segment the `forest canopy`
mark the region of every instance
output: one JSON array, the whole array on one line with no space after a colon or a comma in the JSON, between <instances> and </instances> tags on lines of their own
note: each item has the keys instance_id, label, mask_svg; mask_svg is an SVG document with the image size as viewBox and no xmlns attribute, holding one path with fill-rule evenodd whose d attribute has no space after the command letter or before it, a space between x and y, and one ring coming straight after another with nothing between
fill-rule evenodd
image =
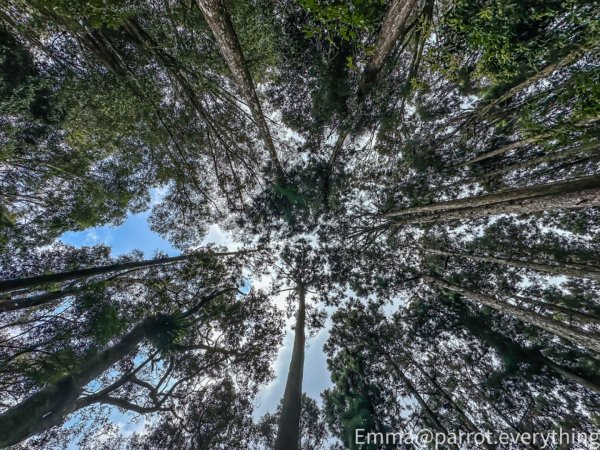
<instances>
[{"instance_id":1,"label":"forest canopy","mask_svg":"<svg viewBox=\"0 0 600 450\"><path fill-rule=\"evenodd\" d=\"M5 0L0 3L0 449L358 450L434 448L425 442L399 443L357 440L357 433L417 435L422 429L440 433L549 433L556 430L591 437L600 427L600 5L583 0ZM63 242L65 233L119 225L138 212L148 217L148 227L177 250L118 254L106 243L75 246ZM279 375L286 379L281 401L264 415L257 414L262 392ZM318 374L305 369L306 350L317 334L328 337L322 349L327 363ZM312 399L302 387L312 377L330 377L330 387ZM208 231L217 226L236 242L230 247L205 243ZM473 448L544 449L521 440L508 446L490 441ZM288 353L281 352L287 331L293 334ZM134 432L124 432L123 421L138 424ZM589 440L567 448L594 448ZM451 443L439 448L466 448Z\"/></svg>"}]
</instances>

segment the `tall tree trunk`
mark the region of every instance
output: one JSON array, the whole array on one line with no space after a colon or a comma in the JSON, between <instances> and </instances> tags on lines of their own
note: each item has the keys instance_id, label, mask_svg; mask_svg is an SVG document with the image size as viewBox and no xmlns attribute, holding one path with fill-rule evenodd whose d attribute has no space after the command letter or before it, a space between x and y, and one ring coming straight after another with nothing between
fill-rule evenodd
<instances>
[{"instance_id":1,"label":"tall tree trunk","mask_svg":"<svg viewBox=\"0 0 600 450\"><path fill-rule=\"evenodd\" d=\"M285 388L282 407L275 444L275 450L300 450L300 425L303 371L304 363L305 341L305 300L306 290L305 286L301 285L298 288L299 302L296 321L294 342L292 356Z\"/></svg>"},{"instance_id":2,"label":"tall tree trunk","mask_svg":"<svg viewBox=\"0 0 600 450\"><path fill-rule=\"evenodd\" d=\"M563 323L532 311L527 310L484 294L470 291L468 289L449 283L442 279L432 276L425 276L425 280L444 289L458 293L471 300L487 306L503 314L507 314L520 320L559 336L577 345L596 353L600 354L600 336L596 334L575 327L569 326Z\"/></svg>"},{"instance_id":3,"label":"tall tree trunk","mask_svg":"<svg viewBox=\"0 0 600 450\"><path fill-rule=\"evenodd\" d=\"M447 434L447 430L441 423L439 419L435 413L427 404L412 382L404 373L397 363L394 360L389 353L382 349L380 349L388 362L402 382L409 393L417 402L430 423L437 431ZM454 448L456 447L452 446L450 447Z\"/></svg>"},{"instance_id":4,"label":"tall tree trunk","mask_svg":"<svg viewBox=\"0 0 600 450\"><path fill-rule=\"evenodd\" d=\"M127 262L74 270L30 277L5 280L0 281L0 293L12 291L19 289L33 288L44 284L61 282L103 274L133 269L139 269L153 266L170 264L187 260L203 253L201 252L170 257L158 258L150 260ZM207 255L216 256L228 256L249 253L256 251L251 249L231 252L207 253Z\"/></svg>"},{"instance_id":5,"label":"tall tree trunk","mask_svg":"<svg viewBox=\"0 0 600 450\"><path fill-rule=\"evenodd\" d=\"M436 203L429 205L403 209L387 213L383 216L391 219L389 224L384 225L439 222L514 213L523 214L559 209L573 209L600 206L600 175L594 175L567 181L533 186L503 191L496 193Z\"/></svg>"},{"instance_id":6,"label":"tall tree trunk","mask_svg":"<svg viewBox=\"0 0 600 450\"><path fill-rule=\"evenodd\" d=\"M456 403L452 397L428 372L419 362L413 359L409 352L402 350L402 351L409 360L418 370L433 386L438 392L451 406L459 416L466 427L471 431L475 433L479 432L478 428L472 421L461 407Z\"/></svg>"},{"instance_id":7,"label":"tall tree trunk","mask_svg":"<svg viewBox=\"0 0 600 450\"><path fill-rule=\"evenodd\" d=\"M573 156L581 157L581 159L589 160L592 156L584 156L584 155L596 153L599 145L598 142L592 142L563 151L556 151L518 163L512 164L493 171L484 173L480 178L485 179L510 172L545 163L550 163Z\"/></svg>"},{"instance_id":8,"label":"tall tree trunk","mask_svg":"<svg viewBox=\"0 0 600 450\"><path fill-rule=\"evenodd\" d=\"M502 95L488 103L478 108L470 114L474 117L485 117L492 108L497 105L508 100L519 93L556 71L577 62L585 53L589 49L584 45L576 45L567 54L557 61L549 63L544 67L534 72L531 76L508 90Z\"/></svg>"},{"instance_id":9,"label":"tall tree trunk","mask_svg":"<svg viewBox=\"0 0 600 450\"><path fill-rule=\"evenodd\" d=\"M408 19L415 8L418 0L392 0L391 4L387 10L377 37L373 53L366 66L359 83L358 96L362 97L366 96L372 87L374 81L383 67L385 61L392 51L397 41L405 32ZM326 209L329 196L331 174L350 132L353 127L353 121L360 113L354 113L351 117L347 118L342 122L338 137L333 147L328 163L328 170L324 177L322 185L323 193L323 203Z\"/></svg>"},{"instance_id":10,"label":"tall tree trunk","mask_svg":"<svg viewBox=\"0 0 600 450\"><path fill-rule=\"evenodd\" d=\"M590 313L586 313L566 307L538 300L536 300L517 295L506 293L506 295L533 305L558 313L566 315L582 323L589 324L600 324L600 316Z\"/></svg>"},{"instance_id":11,"label":"tall tree trunk","mask_svg":"<svg viewBox=\"0 0 600 450\"><path fill-rule=\"evenodd\" d=\"M45 432L54 426L60 425L68 414L76 410L78 406L77 400L86 385L106 372L113 365L134 351L138 344L148 336L156 322L157 316L146 319L137 325L116 344L104 351L88 358L69 374L55 382L50 382L42 389L0 415L0 448L14 445L34 435Z\"/></svg>"},{"instance_id":12,"label":"tall tree trunk","mask_svg":"<svg viewBox=\"0 0 600 450\"><path fill-rule=\"evenodd\" d=\"M193 254L180 255L180 256L160 258L149 260L127 262L74 270L30 277L13 279L0 281L0 292L6 292L18 289L32 288L49 283L56 283L98 275L138 268L145 268L153 266L169 264L189 259Z\"/></svg>"},{"instance_id":13,"label":"tall tree trunk","mask_svg":"<svg viewBox=\"0 0 600 450\"><path fill-rule=\"evenodd\" d=\"M537 261L535 262L512 259L508 259L489 256L478 256L470 254L466 254L434 249L424 249L428 253L455 257L477 261L493 263L534 270L557 275L565 275L575 277L595 279L600 280L600 267L583 264L569 263L549 264L551 263Z\"/></svg>"},{"instance_id":14,"label":"tall tree trunk","mask_svg":"<svg viewBox=\"0 0 600 450\"><path fill-rule=\"evenodd\" d=\"M392 51L397 41L403 34L406 28L407 22L417 3L417 0L392 0L391 4L388 9L385 15L377 37L374 51L365 68L360 85L359 91L359 95L365 95L370 88L373 82L383 67L384 62Z\"/></svg>"},{"instance_id":15,"label":"tall tree trunk","mask_svg":"<svg viewBox=\"0 0 600 450\"><path fill-rule=\"evenodd\" d=\"M269 129L265 118L248 68L238 38L223 0L196 0L198 5L215 38L219 51L226 62L243 97L247 103L258 127L261 138L266 146L271 158L271 162L280 181L285 180L285 173L277 155Z\"/></svg>"},{"instance_id":16,"label":"tall tree trunk","mask_svg":"<svg viewBox=\"0 0 600 450\"><path fill-rule=\"evenodd\" d=\"M82 287L77 287L73 288L66 288L61 290L48 292L30 297L13 299L15 298L0 299L0 314L19 310L50 303L76 293L82 290Z\"/></svg>"},{"instance_id":17,"label":"tall tree trunk","mask_svg":"<svg viewBox=\"0 0 600 450\"><path fill-rule=\"evenodd\" d=\"M594 392L600 394L600 385L598 385L592 376L581 373L577 373L575 369L556 363L544 355L539 349L525 347L513 339L488 327L475 327L474 322L468 315L461 315L460 320L463 326L473 335L487 343L501 354L511 355L511 357L520 359L525 362L537 364L542 367L545 367L565 378L585 387Z\"/></svg>"},{"instance_id":18,"label":"tall tree trunk","mask_svg":"<svg viewBox=\"0 0 600 450\"><path fill-rule=\"evenodd\" d=\"M519 148L534 142L546 136L547 135L543 134L538 136L528 138L518 141L510 143L486 152L479 155L471 159L457 165L455 167L463 167L500 155L508 152L514 149Z\"/></svg>"}]
</instances>

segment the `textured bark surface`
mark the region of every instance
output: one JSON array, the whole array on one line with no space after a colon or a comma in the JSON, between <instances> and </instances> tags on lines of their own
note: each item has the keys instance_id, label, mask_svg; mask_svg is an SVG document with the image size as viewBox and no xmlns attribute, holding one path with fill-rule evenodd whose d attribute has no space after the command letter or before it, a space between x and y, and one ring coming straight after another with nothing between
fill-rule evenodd
<instances>
[{"instance_id":1,"label":"textured bark surface","mask_svg":"<svg viewBox=\"0 0 600 450\"><path fill-rule=\"evenodd\" d=\"M300 426L301 406L305 343L305 289L302 285L298 290L299 302L296 321L294 342L292 356L285 389L275 445L275 450L300 450Z\"/></svg>"},{"instance_id":2,"label":"textured bark surface","mask_svg":"<svg viewBox=\"0 0 600 450\"><path fill-rule=\"evenodd\" d=\"M487 256L481 256L451 252L443 250L431 249L426 249L427 253L435 254L439 255L457 257L477 261L486 262L524 268L556 275L565 275L575 277L595 279L600 280L600 267L583 264L565 263L551 264L538 261L527 261L515 259L510 259Z\"/></svg>"},{"instance_id":3,"label":"textured bark surface","mask_svg":"<svg viewBox=\"0 0 600 450\"><path fill-rule=\"evenodd\" d=\"M259 130L260 135L269 153L277 175L282 181L285 177L285 173L278 158L269 129L262 110L251 76L244 58L242 49L228 12L222 0L197 0L198 5L215 38L219 51L227 64L240 91L250 110Z\"/></svg>"},{"instance_id":4,"label":"textured bark surface","mask_svg":"<svg viewBox=\"0 0 600 450\"><path fill-rule=\"evenodd\" d=\"M534 186L478 196L443 202L391 212L383 215L390 218L392 223L400 224L423 223L466 219L505 214L526 214L557 209L576 209L600 206L600 176L595 175L568 181Z\"/></svg>"},{"instance_id":5,"label":"textured bark surface","mask_svg":"<svg viewBox=\"0 0 600 450\"><path fill-rule=\"evenodd\" d=\"M55 426L62 424L68 414L74 411L78 408L77 400L86 385L107 371L110 367L135 350L137 346L147 335L156 318L153 317L145 320L136 326L116 344L108 349L87 359L80 367L58 381L49 383L41 390L33 394L24 401L9 409L0 416L0 448L16 444L34 435L42 433Z\"/></svg>"},{"instance_id":6,"label":"textured bark surface","mask_svg":"<svg viewBox=\"0 0 600 450\"><path fill-rule=\"evenodd\" d=\"M511 316L561 337L573 343L596 353L600 353L600 336L596 334L571 326L532 311L527 310L487 295L470 291L467 289L447 282L439 278L431 276L427 276L423 279L444 289L458 293L471 300L487 306L500 312Z\"/></svg>"},{"instance_id":7,"label":"textured bark surface","mask_svg":"<svg viewBox=\"0 0 600 450\"><path fill-rule=\"evenodd\" d=\"M545 135L536 137L530 138L525 139L502 146L481 154L471 159L457 165L457 167L463 167L506 153L517 148L519 148L534 142L544 137Z\"/></svg>"},{"instance_id":8,"label":"textured bark surface","mask_svg":"<svg viewBox=\"0 0 600 450\"><path fill-rule=\"evenodd\" d=\"M108 273L138 268L142 268L182 261L190 258L191 254L173 257L157 258L158 259L131 262L114 264L89 268L81 269L38 276L0 281L0 292L7 292L12 290L36 287L42 284L62 282L82 278Z\"/></svg>"},{"instance_id":9,"label":"textured bark surface","mask_svg":"<svg viewBox=\"0 0 600 450\"><path fill-rule=\"evenodd\" d=\"M392 51L397 41L403 33L406 27L407 22L417 3L417 0L393 0L385 15L379 32L377 37L374 51L372 56L366 66L361 83L361 91L365 92L381 70L386 59Z\"/></svg>"},{"instance_id":10,"label":"textured bark surface","mask_svg":"<svg viewBox=\"0 0 600 450\"><path fill-rule=\"evenodd\" d=\"M545 163L550 163L567 158L577 156L582 157L586 157L585 155L597 153L599 145L596 141L585 145L578 146L574 148L563 151L556 151L534 158L532 158L522 162L509 165L497 170L483 174L482 178L487 178L499 175L513 171L523 169ZM588 155L587 158L591 158Z\"/></svg>"},{"instance_id":11,"label":"textured bark surface","mask_svg":"<svg viewBox=\"0 0 600 450\"><path fill-rule=\"evenodd\" d=\"M4 299L0 299L0 313L4 313L41 305L50 303L68 296L82 290L79 288L67 288L57 291L49 292L29 297L16 299L10 298Z\"/></svg>"},{"instance_id":12,"label":"textured bark surface","mask_svg":"<svg viewBox=\"0 0 600 450\"><path fill-rule=\"evenodd\" d=\"M587 49L583 46L577 46L559 60L549 64L537 71L531 76L510 89L498 98L480 108L475 111L477 117L484 117L494 106L506 101L541 80L547 77L556 71L577 62L585 53Z\"/></svg>"}]
</instances>

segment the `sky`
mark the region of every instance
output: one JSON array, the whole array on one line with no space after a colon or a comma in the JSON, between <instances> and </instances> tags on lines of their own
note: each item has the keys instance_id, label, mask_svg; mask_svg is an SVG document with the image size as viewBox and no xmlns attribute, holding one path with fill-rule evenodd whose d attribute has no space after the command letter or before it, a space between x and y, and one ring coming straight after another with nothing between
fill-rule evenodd
<instances>
[{"instance_id":1,"label":"sky","mask_svg":"<svg viewBox=\"0 0 600 450\"><path fill-rule=\"evenodd\" d=\"M117 227L107 226L97 227L78 232L66 232L58 239L64 243L78 247L91 245L104 244L112 248L112 256L118 256L136 249L144 252L145 257L151 257L158 250L166 252L172 257L180 252L148 227L149 212L135 214L130 214L124 223ZM303 381L303 389L306 394L320 402L320 393L325 389L332 386L326 366L326 358L322 348L328 336L328 325L307 341ZM283 344L274 363L276 377L262 389L257 398L254 416L258 418L267 412L273 412L283 395L293 344L294 335L291 327L295 318L290 318L286 324L286 333ZM212 225L202 244L212 243L226 246L231 249L236 246L230 235L216 225ZM141 430L143 422L130 423L132 416L116 413L111 417L125 433ZM283 298L277 298L277 304L283 307L284 303Z\"/></svg>"}]
</instances>

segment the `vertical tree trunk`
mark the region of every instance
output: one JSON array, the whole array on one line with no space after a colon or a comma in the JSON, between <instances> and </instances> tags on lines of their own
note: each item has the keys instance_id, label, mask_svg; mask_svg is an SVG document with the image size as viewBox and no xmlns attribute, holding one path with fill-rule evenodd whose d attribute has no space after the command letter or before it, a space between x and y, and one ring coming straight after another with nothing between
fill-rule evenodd
<instances>
[{"instance_id":1,"label":"vertical tree trunk","mask_svg":"<svg viewBox=\"0 0 600 450\"><path fill-rule=\"evenodd\" d=\"M439 278L431 276L427 276L423 278L429 282L440 287L460 294L467 298L496 310L504 314L510 315L524 322L545 330L593 352L600 354L600 337L596 334L574 327L565 324L532 311L527 310L489 296L467 290L467 289L447 282Z\"/></svg>"},{"instance_id":2,"label":"vertical tree trunk","mask_svg":"<svg viewBox=\"0 0 600 450\"><path fill-rule=\"evenodd\" d=\"M305 343L305 300L306 288L301 285L298 288L299 302L296 321L294 342L292 356L285 389L275 445L275 450L300 450L300 426L301 406Z\"/></svg>"},{"instance_id":3,"label":"vertical tree trunk","mask_svg":"<svg viewBox=\"0 0 600 450\"><path fill-rule=\"evenodd\" d=\"M426 253L469 259L476 261L486 262L511 266L539 271L556 275L565 275L575 277L595 279L600 280L600 267L582 264L570 263L549 264L542 262L535 262L486 256L479 256L434 249L425 249Z\"/></svg>"},{"instance_id":4,"label":"vertical tree trunk","mask_svg":"<svg viewBox=\"0 0 600 450\"><path fill-rule=\"evenodd\" d=\"M210 28L214 36L220 52L232 73L233 77L250 109L258 127L261 138L266 146L279 181L285 179L285 173L277 155L269 129L266 121L249 71L238 38L223 0L196 0L197 4Z\"/></svg>"},{"instance_id":5,"label":"vertical tree trunk","mask_svg":"<svg viewBox=\"0 0 600 450\"><path fill-rule=\"evenodd\" d=\"M600 206L600 175L593 175L572 180L504 191L496 193L436 203L429 205L403 209L383 214L390 219L387 225L402 224L439 222L514 213L520 214L559 209L573 209Z\"/></svg>"},{"instance_id":6,"label":"vertical tree trunk","mask_svg":"<svg viewBox=\"0 0 600 450\"><path fill-rule=\"evenodd\" d=\"M67 415L77 409L77 400L85 386L91 381L99 377L124 357L132 353L138 345L149 333L157 318L151 317L138 324L115 345L100 353L87 359L77 368L68 375L55 382L50 382L42 389L0 415L0 448L14 445L34 435L45 432L54 426L61 424Z\"/></svg>"}]
</instances>

